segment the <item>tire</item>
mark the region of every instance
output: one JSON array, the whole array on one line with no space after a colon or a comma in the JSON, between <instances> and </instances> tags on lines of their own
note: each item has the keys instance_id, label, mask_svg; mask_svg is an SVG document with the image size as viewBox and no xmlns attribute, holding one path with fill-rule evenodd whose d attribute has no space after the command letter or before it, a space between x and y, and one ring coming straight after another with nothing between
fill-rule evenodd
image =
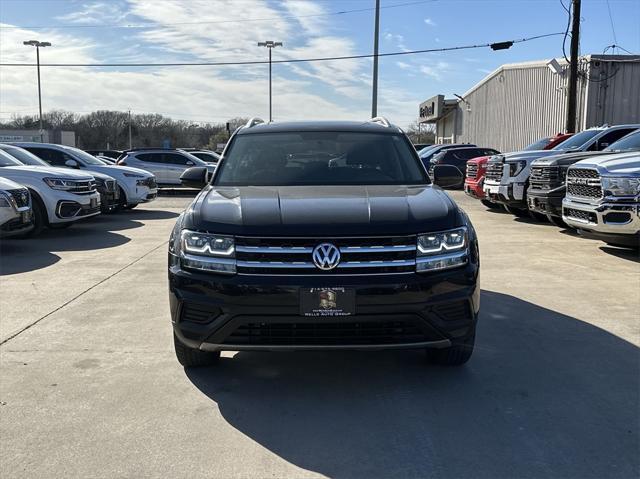
<instances>
[{"instance_id":1,"label":"tire","mask_svg":"<svg viewBox=\"0 0 640 479\"><path fill-rule=\"evenodd\" d=\"M567 224L563 221L561 217L559 217L551 215L545 215L547 216L547 220L554 225L562 228L566 228Z\"/></svg>"},{"instance_id":2,"label":"tire","mask_svg":"<svg viewBox=\"0 0 640 479\"><path fill-rule=\"evenodd\" d=\"M506 205L503 205L505 210L509 213L514 215L518 217L525 217L529 216L529 211L524 209L516 208L511 207Z\"/></svg>"},{"instance_id":3,"label":"tire","mask_svg":"<svg viewBox=\"0 0 640 479\"><path fill-rule=\"evenodd\" d=\"M451 347L440 349L427 349L427 356L429 361L434 364L442 366L459 366L464 364L469 361L474 351L475 335L475 326L470 336L459 342L455 342Z\"/></svg>"},{"instance_id":4,"label":"tire","mask_svg":"<svg viewBox=\"0 0 640 479\"><path fill-rule=\"evenodd\" d=\"M39 235L46 226L49 226L48 222L48 218L46 209L42 201L38 195L33 191L29 190L31 195L32 201L32 210L33 220L34 226L32 230L25 234L19 237L29 238Z\"/></svg>"},{"instance_id":5,"label":"tire","mask_svg":"<svg viewBox=\"0 0 640 479\"><path fill-rule=\"evenodd\" d=\"M210 366L214 364L219 360L220 352L215 352L203 351L191 348L181 342L174 333L174 343L175 353L179 363L185 368Z\"/></svg>"},{"instance_id":6,"label":"tire","mask_svg":"<svg viewBox=\"0 0 640 479\"><path fill-rule=\"evenodd\" d=\"M117 205L113 212L120 212L127 208L127 200L126 195L124 191L121 187L117 187L119 188L119 197Z\"/></svg>"},{"instance_id":7,"label":"tire","mask_svg":"<svg viewBox=\"0 0 640 479\"><path fill-rule=\"evenodd\" d=\"M488 200L484 199L482 199L481 202L485 207L492 209L496 209L500 207L500 205L496 203L494 203Z\"/></svg>"},{"instance_id":8,"label":"tire","mask_svg":"<svg viewBox=\"0 0 640 479\"><path fill-rule=\"evenodd\" d=\"M131 210L137 207L139 205L137 204L129 204L125 206L125 209Z\"/></svg>"}]
</instances>

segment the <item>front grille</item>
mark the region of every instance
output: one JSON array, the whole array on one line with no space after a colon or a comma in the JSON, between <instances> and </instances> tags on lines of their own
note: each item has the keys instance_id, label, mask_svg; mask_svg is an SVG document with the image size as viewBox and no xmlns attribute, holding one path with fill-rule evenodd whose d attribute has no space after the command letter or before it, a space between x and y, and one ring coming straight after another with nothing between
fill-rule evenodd
<instances>
[{"instance_id":1,"label":"front grille","mask_svg":"<svg viewBox=\"0 0 640 479\"><path fill-rule=\"evenodd\" d=\"M595 199L603 198L600 177L597 171L593 169L581 168L568 168L566 183L567 185L567 195L580 198Z\"/></svg>"},{"instance_id":2,"label":"front grille","mask_svg":"<svg viewBox=\"0 0 640 479\"><path fill-rule=\"evenodd\" d=\"M141 183L151 189L157 188L157 184L156 179L154 176L146 178Z\"/></svg>"},{"instance_id":3,"label":"front grille","mask_svg":"<svg viewBox=\"0 0 640 479\"><path fill-rule=\"evenodd\" d=\"M345 274L349 275L386 274L415 272L416 246L416 236L400 236L396 237L358 237L336 238L264 238L236 237L236 246L237 272L246 274L287 275L336 275ZM336 268L326 271L317 268L312 260L313 248L322 243L330 243L340 250L340 261Z\"/></svg>"},{"instance_id":4,"label":"front grille","mask_svg":"<svg viewBox=\"0 0 640 479\"><path fill-rule=\"evenodd\" d=\"M89 180L85 181L74 181L75 185L67 191L71 193L83 195L92 193L96 191L96 184L95 180Z\"/></svg>"},{"instance_id":5,"label":"front grille","mask_svg":"<svg viewBox=\"0 0 640 479\"><path fill-rule=\"evenodd\" d=\"M20 208L27 207L30 202L30 198L29 191L25 188L21 188L23 189L7 190L7 191L12 197L17 207Z\"/></svg>"},{"instance_id":6,"label":"front grille","mask_svg":"<svg viewBox=\"0 0 640 479\"><path fill-rule=\"evenodd\" d=\"M475 178L477 177L478 169L478 164L473 162L469 162L468 164L467 162L466 177L469 178Z\"/></svg>"},{"instance_id":7,"label":"front grille","mask_svg":"<svg viewBox=\"0 0 640 479\"><path fill-rule=\"evenodd\" d=\"M565 170L560 169L558 166L531 166L530 185L532 189L547 190L553 189L562 186L564 180Z\"/></svg>"},{"instance_id":8,"label":"front grille","mask_svg":"<svg viewBox=\"0 0 640 479\"><path fill-rule=\"evenodd\" d=\"M115 192L117 188L117 184L115 180L106 180L105 183L105 187L106 191L111 192Z\"/></svg>"},{"instance_id":9,"label":"front grille","mask_svg":"<svg viewBox=\"0 0 640 479\"><path fill-rule=\"evenodd\" d=\"M344 345L375 345L416 343L433 340L433 334L424 331L419 324L420 319L414 320L372 321L349 321L341 320L336 322L313 321L285 323L263 323L259 322L243 324L236 329L224 340L224 344L235 345L271 345L275 346L290 345L304 346L313 345L319 346Z\"/></svg>"},{"instance_id":10,"label":"front grille","mask_svg":"<svg viewBox=\"0 0 640 479\"><path fill-rule=\"evenodd\" d=\"M489 162L487 167L486 178L488 180L501 181L503 174L503 162Z\"/></svg>"},{"instance_id":11,"label":"front grille","mask_svg":"<svg viewBox=\"0 0 640 479\"><path fill-rule=\"evenodd\" d=\"M583 221L587 221L590 223L597 224L597 218L595 214L591 212L570 208L564 208L563 211L564 216L578 220Z\"/></svg>"}]
</instances>

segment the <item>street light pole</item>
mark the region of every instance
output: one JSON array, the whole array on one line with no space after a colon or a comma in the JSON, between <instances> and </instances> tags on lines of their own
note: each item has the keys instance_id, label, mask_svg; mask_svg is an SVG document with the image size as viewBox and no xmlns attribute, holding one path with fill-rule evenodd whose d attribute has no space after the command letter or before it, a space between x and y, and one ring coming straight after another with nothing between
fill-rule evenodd
<instances>
[{"instance_id":1,"label":"street light pole","mask_svg":"<svg viewBox=\"0 0 640 479\"><path fill-rule=\"evenodd\" d=\"M42 42L35 40L28 41L24 41L23 44L29 46L36 46L37 68L38 91L39 113L39 121L40 137L40 141L43 142L44 138L44 134L42 114L41 87L40 73L40 69L39 48L44 47L51 46L51 42Z\"/></svg>"},{"instance_id":2,"label":"street light pole","mask_svg":"<svg viewBox=\"0 0 640 479\"><path fill-rule=\"evenodd\" d=\"M283 42L268 41L263 42L258 42L258 46L267 47L269 51L269 122L272 122L272 49L279 46L283 46Z\"/></svg>"},{"instance_id":3,"label":"street light pole","mask_svg":"<svg viewBox=\"0 0 640 479\"><path fill-rule=\"evenodd\" d=\"M372 98L372 112L371 114L372 118L377 117L377 107L378 85L378 65L379 43L379 28L380 6L380 0L376 0L375 13L374 43L373 71Z\"/></svg>"}]
</instances>

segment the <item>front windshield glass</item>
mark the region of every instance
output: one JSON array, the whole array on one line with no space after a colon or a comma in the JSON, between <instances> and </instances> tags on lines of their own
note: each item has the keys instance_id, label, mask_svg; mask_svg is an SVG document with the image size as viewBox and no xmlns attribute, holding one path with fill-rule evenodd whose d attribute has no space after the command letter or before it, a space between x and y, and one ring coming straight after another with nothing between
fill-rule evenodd
<instances>
[{"instance_id":1,"label":"front windshield glass","mask_svg":"<svg viewBox=\"0 0 640 479\"><path fill-rule=\"evenodd\" d=\"M24 165L5 152L1 150L0 151L0 167L15 166L24 166Z\"/></svg>"},{"instance_id":2,"label":"front windshield glass","mask_svg":"<svg viewBox=\"0 0 640 479\"><path fill-rule=\"evenodd\" d=\"M436 149L436 146L431 145L433 146L428 146L420 150L418 153L421 158L425 155L426 155L433 150Z\"/></svg>"},{"instance_id":3,"label":"front windshield glass","mask_svg":"<svg viewBox=\"0 0 640 479\"><path fill-rule=\"evenodd\" d=\"M73 155L77 157L83 162L87 165L105 166L103 162L92 155L82 150L75 148L69 147L68 149Z\"/></svg>"},{"instance_id":4,"label":"front windshield glass","mask_svg":"<svg viewBox=\"0 0 640 479\"><path fill-rule=\"evenodd\" d=\"M323 185L393 185L428 184L429 180L415 155L415 150L402 135L390 134L377 134L353 132L284 132L241 135L235 137L213 182L219 186L243 186L247 185L270 186Z\"/></svg>"},{"instance_id":5,"label":"front windshield glass","mask_svg":"<svg viewBox=\"0 0 640 479\"><path fill-rule=\"evenodd\" d=\"M640 130L638 130L620 139L612 144L608 147L602 151L631 151L640 150Z\"/></svg>"},{"instance_id":6,"label":"front windshield glass","mask_svg":"<svg viewBox=\"0 0 640 479\"><path fill-rule=\"evenodd\" d=\"M36 156L30 152L21 148L2 145L0 148L2 150L9 155L18 160L21 164L25 165L36 166L51 166L43 160Z\"/></svg>"},{"instance_id":7,"label":"front windshield glass","mask_svg":"<svg viewBox=\"0 0 640 479\"><path fill-rule=\"evenodd\" d=\"M558 145L551 150L564 151L574 150L579 148L587 142L598 134L602 132L602 130L586 130L574 135Z\"/></svg>"},{"instance_id":8,"label":"front windshield glass","mask_svg":"<svg viewBox=\"0 0 640 479\"><path fill-rule=\"evenodd\" d=\"M532 143L523 149L522 151L531 151L542 150L551 142L551 138L550 137L546 137L539 140L533 143Z\"/></svg>"}]
</instances>

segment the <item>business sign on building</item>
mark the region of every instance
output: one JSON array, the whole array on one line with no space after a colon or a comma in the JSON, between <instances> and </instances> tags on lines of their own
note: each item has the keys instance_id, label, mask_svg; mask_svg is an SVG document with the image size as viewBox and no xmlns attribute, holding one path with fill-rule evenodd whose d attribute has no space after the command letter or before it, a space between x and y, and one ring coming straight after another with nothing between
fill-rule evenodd
<instances>
[{"instance_id":1,"label":"business sign on building","mask_svg":"<svg viewBox=\"0 0 640 479\"><path fill-rule=\"evenodd\" d=\"M434 121L442 115L444 107L444 95L437 95L421 103L419 107L419 122L429 122Z\"/></svg>"}]
</instances>

